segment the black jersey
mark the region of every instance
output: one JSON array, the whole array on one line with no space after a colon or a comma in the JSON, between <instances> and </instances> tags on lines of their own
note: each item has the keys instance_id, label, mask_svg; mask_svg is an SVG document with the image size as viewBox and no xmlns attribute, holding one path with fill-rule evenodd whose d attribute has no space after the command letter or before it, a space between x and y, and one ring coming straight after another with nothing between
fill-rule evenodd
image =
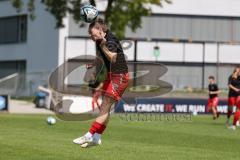
<instances>
[{"instance_id":1,"label":"black jersey","mask_svg":"<svg viewBox=\"0 0 240 160\"><path fill-rule=\"evenodd\" d=\"M128 71L127 63L126 62L125 55L124 55L122 47L119 41L111 32L107 31L106 34L105 39L106 37L106 47L107 47L109 51L117 53L116 62L112 63L109 61L105 54L102 50L98 41L97 46L97 50L100 55L102 58L106 67L108 72L117 73L127 73Z\"/></svg>"},{"instance_id":2,"label":"black jersey","mask_svg":"<svg viewBox=\"0 0 240 160\"><path fill-rule=\"evenodd\" d=\"M240 77L239 75L237 79L232 77L232 75L230 75L228 79L228 85L230 85L230 84L235 87L239 89L240 89ZM232 89L230 87L229 90L228 96L231 97L236 97L240 95L240 93L238 93Z\"/></svg>"},{"instance_id":3,"label":"black jersey","mask_svg":"<svg viewBox=\"0 0 240 160\"><path fill-rule=\"evenodd\" d=\"M210 91L218 91L218 87L217 84L209 84L208 89ZM218 96L218 94L209 94L209 98L213 98Z\"/></svg>"}]
</instances>

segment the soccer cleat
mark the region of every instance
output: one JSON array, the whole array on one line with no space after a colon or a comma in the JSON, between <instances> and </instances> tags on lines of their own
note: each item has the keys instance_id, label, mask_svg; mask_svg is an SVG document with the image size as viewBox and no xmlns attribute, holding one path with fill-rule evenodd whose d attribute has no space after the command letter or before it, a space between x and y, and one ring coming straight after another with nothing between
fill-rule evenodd
<instances>
[{"instance_id":1,"label":"soccer cleat","mask_svg":"<svg viewBox=\"0 0 240 160\"><path fill-rule=\"evenodd\" d=\"M240 126L239 121L236 122L236 123L237 128L238 127Z\"/></svg>"},{"instance_id":2,"label":"soccer cleat","mask_svg":"<svg viewBox=\"0 0 240 160\"><path fill-rule=\"evenodd\" d=\"M236 130L236 126L232 125L233 126L229 126L228 129L235 130Z\"/></svg>"},{"instance_id":3,"label":"soccer cleat","mask_svg":"<svg viewBox=\"0 0 240 160\"><path fill-rule=\"evenodd\" d=\"M73 140L73 143L81 145L87 143L94 141L93 140L93 138L89 138L85 136L83 136L78 138L77 138Z\"/></svg>"},{"instance_id":4,"label":"soccer cleat","mask_svg":"<svg viewBox=\"0 0 240 160\"><path fill-rule=\"evenodd\" d=\"M101 139L97 140L99 141L93 140L91 142L85 143L79 146L83 147L81 148L86 148L96 146L101 145Z\"/></svg>"}]
</instances>

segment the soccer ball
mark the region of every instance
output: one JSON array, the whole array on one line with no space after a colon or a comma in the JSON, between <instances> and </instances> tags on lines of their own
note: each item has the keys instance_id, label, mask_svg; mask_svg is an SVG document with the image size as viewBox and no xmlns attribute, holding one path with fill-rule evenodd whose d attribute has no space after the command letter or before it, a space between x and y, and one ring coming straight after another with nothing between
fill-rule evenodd
<instances>
[{"instance_id":1,"label":"soccer ball","mask_svg":"<svg viewBox=\"0 0 240 160\"><path fill-rule=\"evenodd\" d=\"M97 17L98 15L98 11L94 6L90 5L83 5L85 6L81 7L80 12L80 18L85 22L90 23L94 21Z\"/></svg>"},{"instance_id":2,"label":"soccer ball","mask_svg":"<svg viewBox=\"0 0 240 160\"><path fill-rule=\"evenodd\" d=\"M197 116L198 114L197 110L195 110L192 112L193 116Z\"/></svg>"},{"instance_id":3,"label":"soccer ball","mask_svg":"<svg viewBox=\"0 0 240 160\"><path fill-rule=\"evenodd\" d=\"M47 119L47 123L50 125L54 125L56 123L56 119L53 117L48 117Z\"/></svg>"}]
</instances>

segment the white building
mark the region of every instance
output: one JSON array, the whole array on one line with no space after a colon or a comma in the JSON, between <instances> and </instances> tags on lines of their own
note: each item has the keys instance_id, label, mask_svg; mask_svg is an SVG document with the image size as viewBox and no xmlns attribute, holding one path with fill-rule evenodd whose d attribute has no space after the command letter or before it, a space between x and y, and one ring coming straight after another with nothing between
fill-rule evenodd
<instances>
[{"instance_id":1,"label":"white building","mask_svg":"<svg viewBox=\"0 0 240 160\"><path fill-rule=\"evenodd\" d=\"M143 20L142 28L133 33L127 28L126 33L126 38L133 38L138 39L136 45L125 51L130 61L134 61L134 47L137 47L137 61L156 61L156 57L152 54L154 46L158 45L160 48L160 55L157 60L167 65L169 70L163 79L173 84L174 88L182 88L186 86L198 87L205 87L208 75L212 74L218 77L218 82L222 88L226 88L226 75L233 69L228 65L240 63L240 45L232 44L240 41L240 11L238 6L240 6L240 1L234 0L172 0L173 4L169 5L164 3L164 8L157 6L152 6L153 15L150 17L144 17ZM95 50L94 43L88 39L87 26L81 29L69 16L64 19L65 28L61 29L55 29L55 18L46 11L44 6L40 1L36 1L36 8L35 13L37 17L35 21L31 21L27 15L27 11L25 8L21 13L17 13L8 0L0 0L0 77L16 72L21 73L26 73L27 76L23 76L20 83L24 83L25 79L28 90L23 90L28 94L32 93L37 85L46 83L49 73L66 60L79 55L95 55ZM106 2L102 1L97 3L97 7L101 12L106 8Z\"/></svg>"}]
</instances>

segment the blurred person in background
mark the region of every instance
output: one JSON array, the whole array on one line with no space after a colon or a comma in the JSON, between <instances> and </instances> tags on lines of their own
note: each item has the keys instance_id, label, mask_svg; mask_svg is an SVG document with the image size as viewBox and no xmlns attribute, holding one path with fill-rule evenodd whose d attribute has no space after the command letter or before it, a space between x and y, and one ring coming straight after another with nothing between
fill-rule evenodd
<instances>
[{"instance_id":1,"label":"blurred person in background","mask_svg":"<svg viewBox=\"0 0 240 160\"><path fill-rule=\"evenodd\" d=\"M219 117L219 113L217 109L217 107L219 100L218 95L220 92L218 88L218 85L216 84L215 77L213 76L209 76L208 80L209 80L208 90L209 96L208 103L207 108L208 106L208 111L211 111L213 115L213 118L214 120L218 118Z\"/></svg>"}]
</instances>

